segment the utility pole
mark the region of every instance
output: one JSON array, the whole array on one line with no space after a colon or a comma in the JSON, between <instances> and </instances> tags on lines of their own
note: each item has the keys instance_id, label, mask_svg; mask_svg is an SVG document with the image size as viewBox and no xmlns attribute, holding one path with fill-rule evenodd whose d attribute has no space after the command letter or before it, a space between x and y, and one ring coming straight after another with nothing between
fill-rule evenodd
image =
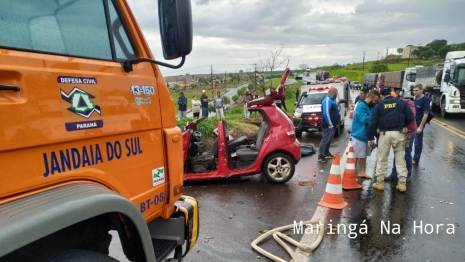
<instances>
[{"instance_id":1,"label":"utility pole","mask_svg":"<svg viewBox=\"0 0 465 262\"><path fill-rule=\"evenodd\" d=\"M211 88L213 91L213 77L212 72L213 72L212 68L212 64L211 66Z\"/></svg>"},{"instance_id":2,"label":"utility pole","mask_svg":"<svg viewBox=\"0 0 465 262\"><path fill-rule=\"evenodd\" d=\"M363 51L363 59L362 66L362 70L364 70L364 66L365 54L366 51Z\"/></svg>"},{"instance_id":3,"label":"utility pole","mask_svg":"<svg viewBox=\"0 0 465 262\"><path fill-rule=\"evenodd\" d=\"M379 52L378 50L377 63L379 59Z\"/></svg>"},{"instance_id":4,"label":"utility pole","mask_svg":"<svg viewBox=\"0 0 465 262\"><path fill-rule=\"evenodd\" d=\"M256 91L257 85L256 87L257 83L257 78L256 71L257 73L256 64L255 62L254 67L254 88Z\"/></svg>"},{"instance_id":5,"label":"utility pole","mask_svg":"<svg viewBox=\"0 0 465 262\"><path fill-rule=\"evenodd\" d=\"M388 46L386 49L386 52L385 63L387 67L387 63L388 51Z\"/></svg>"},{"instance_id":6,"label":"utility pole","mask_svg":"<svg viewBox=\"0 0 465 262\"><path fill-rule=\"evenodd\" d=\"M408 67L409 67L410 58L411 52L409 48L408 52L409 50L408 64L407 68Z\"/></svg>"}]
</instances>

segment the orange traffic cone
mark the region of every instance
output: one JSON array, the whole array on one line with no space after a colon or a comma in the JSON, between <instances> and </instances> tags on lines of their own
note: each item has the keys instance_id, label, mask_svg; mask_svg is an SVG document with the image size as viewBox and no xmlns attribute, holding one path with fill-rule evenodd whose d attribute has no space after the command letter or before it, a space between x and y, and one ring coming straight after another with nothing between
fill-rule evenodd
<instances>
[{"instance_id":1,"label":"orange traffic cone","mask_svg":"<svg viewBox=\"0 0 465 262\"><path fill-rule=\"evenodd\" d=\"M352 119L353 117L354 111L352 110L350 110L349 117L350 118Z\"/></svg>"},{"instance_id":2,"label":"orange traffic cone","mask_svg":"<svg viewBox=\"0 0 465 262\"><path fill-rule=\"evenodd\" d=\"M342 190L341 177L340 158L339 154L335 154L334 157L328 178L328 180L323 198L318 204L318 205L335 209L342 209L348 204L343 201Z\"/></svg>"},{"instance_id":3,"label":"orange traffic cone","mask_svg":"<svg viewBox=\"0 0 465 262\"><path fill-rule=\"evenodd\" d=\"M356 176L355 165L354 150L352 145L350 145L347 159L346 164L343 175L342 184L342 188L347 190L350 189L358 189L363 188L363 186L358 184L357 181Z\"/></svg>"}]
</instances>

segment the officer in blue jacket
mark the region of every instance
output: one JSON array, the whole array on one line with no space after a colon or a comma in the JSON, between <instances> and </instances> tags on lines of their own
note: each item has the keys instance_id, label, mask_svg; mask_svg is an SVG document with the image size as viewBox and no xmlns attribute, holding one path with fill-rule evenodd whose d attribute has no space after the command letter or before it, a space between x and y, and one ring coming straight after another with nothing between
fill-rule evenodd
<instances>
[{"instance_id":1,"label":"officer in blue jacket","mask_svg":"<svg viewBox=\"0 0 465 262\"><path fill-rule=\"evenodd\" d=\"M322 139L319 146L318 155L318 162L326 162L326 158L332 159L333 155L329 151L330 144L334 136L336 128L339 124L340 120L340 115L337 104L335 100L339 91L336 88L332 87L328 92L322 102L321 108L323 117L321 121L322 135Z\"/></svg>"},{"instance_id":2,"label":"officer in blue jacket","mask_svg":"<svg viewBox=\"0 0 465 262\"><path fill-rule=\"evenodd\" d=\"M383 86L380 91L381 100L373 109L368 129L368 134L369 144L373 145L375 133L379 130L376 173L377 182L373 184L373 188L380 190L384 190L384 177L387 172L388 157L392 146L396 160L396 167L398 174L398 184L395 188L401 192L406 192L406 184L407 170L404 156L405 152L404 142L407 131L407 127L413 120L413 114L406 102L401 99L397 99L391 96L391 87Z\"/></svg>"}]
</instances>

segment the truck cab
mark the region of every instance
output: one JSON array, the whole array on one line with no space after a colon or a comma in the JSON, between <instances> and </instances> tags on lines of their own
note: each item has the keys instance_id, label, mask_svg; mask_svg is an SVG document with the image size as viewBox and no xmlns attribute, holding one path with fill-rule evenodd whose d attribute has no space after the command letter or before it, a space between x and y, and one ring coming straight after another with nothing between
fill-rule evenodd
<instances>
[{"instance_id":1,"label":"truck cab","mask_svg":"<svg viewBox=\"0 0 465 262\"><path fill-rule=\"evenodd\" d=\"M448 114L455 113L465 113L465 51L456 51L447 53L446 58L444 63L444 67L441 82L441 96L440 105L441 115L446 118Z\"/></svg>"},{"instance_id":2,"label":"truck cab","mask_svg":"<svg viewBox=\"0 0 465 262\"><path fill-rule=\"evenodd\" d=\"M402 89L400 94L399 95L404 98L413 99L414 97L413 93L413 89L415 84L416 76L416 69L424 66L415 66L417 67L406 68L405 71L404 76L404 80L402 84Z\"/></svg>"},{"instance_id":3,"label":"truck cab","mask_svg":"<svg viewBox=\"0 0 465 262\"><path fill-rule=\"evenodd\" d=\"M199 228L197 200L182 194L184 177L182 154L183 150L181 131L176 125L175 108L158 65L176 68L181 67L192 48L192 22L190 1L159 1L158 14L164 59L180 58L181 62L176 66L155 60L126 0L100 1L89 0L73 1L48 1L4 0L0 15L0 42L0 106L2 127L0 133L0 261L67 261L72 258L76 261L114 261L108 254L113 230L119 236L124 254L130 261L161 261L171 254L179 260L193 248L198 237Z\"/></svg>"},{"instance_id":4,"label":"truck cab","mask_svg":"<svg viewBox=\"0 0 465 262\"><path fill-rule=\"evenodd\" d=\"M303 131L308 132L322 132L321 126L322 116L321 104L331 87L329 84L314 84L312 85L306 85L301 87L301 95L298 102L297 101L293 116L293 120L296 136L300 137ZM344 128L344 119L346 115L346 100L339 96L344 94L338 91L338 95L335 100L337 104L341 119L340 120L340 125L336 127L336 136L341 135L341 129Z\"/></svg>"}]
</instances>

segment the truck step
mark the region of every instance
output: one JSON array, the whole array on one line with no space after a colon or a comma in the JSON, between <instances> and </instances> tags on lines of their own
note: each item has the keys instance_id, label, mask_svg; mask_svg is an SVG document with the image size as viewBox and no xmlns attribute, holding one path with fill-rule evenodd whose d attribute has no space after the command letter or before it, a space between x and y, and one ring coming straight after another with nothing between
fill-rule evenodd
<instances>
[{"instance_id":1,"label":"truck step","mask_svg":"<svg viewBox=\"0 0 465 262\"><path fill-rule=\"evenodd\" d=\"M156 260L158 262L164 261L165 258L172 252L173 252L177 245L177 242L173 240L159 239L152 238L152 242L154 251L155 252Z\"/></svg>"}]
</instances>

